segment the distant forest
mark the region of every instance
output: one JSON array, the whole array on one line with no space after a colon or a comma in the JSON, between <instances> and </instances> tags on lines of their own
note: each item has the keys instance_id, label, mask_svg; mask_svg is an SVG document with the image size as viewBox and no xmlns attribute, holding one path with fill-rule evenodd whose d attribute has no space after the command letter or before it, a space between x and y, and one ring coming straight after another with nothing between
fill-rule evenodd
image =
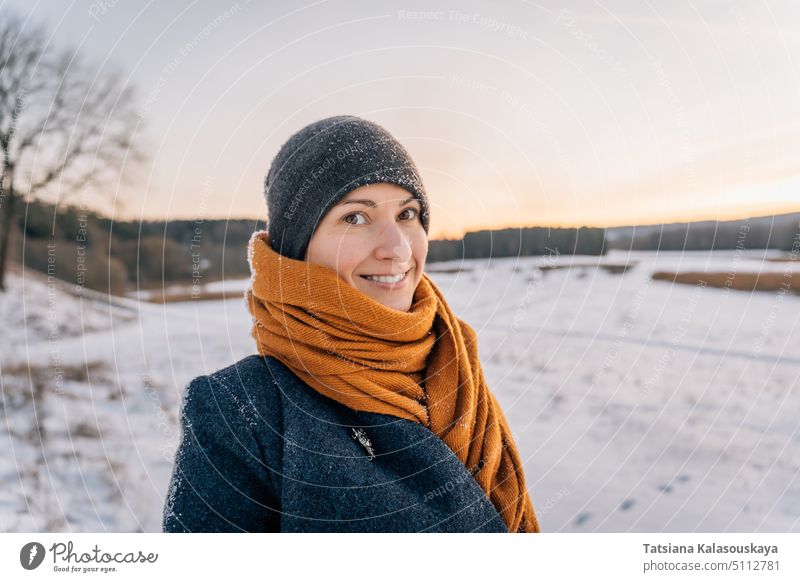
<instances>
[{"instance_id":1,"label":"distant forest","mask_svg":"<svg viewBox=\"0 0 800 582\"><path fill-rule=\"evenodd\" d=\"M60 207L33 201L19 215L13 236L12 259L34 269L92 289L118 294L139 288L158 288L166 285L247 277L249 273L246 257L246 247L252 231L265 228L264 222L245 219L225 220L119 221L73 207ZM800 214L723 222L703 222L640 227L602 228L556 228L534 227L468 232L459 240L430 240L428 262L480 258L559 254L601 255L611 248L632 248L640 250L698 250L702 249L769 248L791 250L800 237Z\"/></svg>"},{"instance_id":2,"label":"distant forest","mask_svg":"<svg viewBox=\"0 0 800 582\"><path fill-rule=\"evenodd\" d=\"M793 213L724 221L703 221L606 229L609 248L644 250L670 250L674 251L748 249L770 249L800 252L800 213Z\"/></svg>"},{"instance_id":3,"label":"distant forest","mask_svg":"<svg viewBox=\"0 0 800 582\"><path fill-rule=\"evenodd\" d=\"M601 255L606 252L605 237L605 228L563 228L525 227L467 232L461 239L449 240L430 240L427 262L480 258L543 255Z\"/></svg>"},{"instance_id":4,"label":"distant forest","mask_svg":"<svg viewBox=\"0 0 800 582\"><path fill-rule=\"evenodd\" d=\"M245 252L252 231L264 228L264 224L254 220L212 220L126 221L115 220L73 207L59 207L57 212L53 205L35 202L28 204L26 212L20 212L13 244L12 259L34 269L89 288L114 294L120 294L137 289L159 288L170 284L215 281L225 278L240 278L250 276Z\"/></svg>"}]
</instances>

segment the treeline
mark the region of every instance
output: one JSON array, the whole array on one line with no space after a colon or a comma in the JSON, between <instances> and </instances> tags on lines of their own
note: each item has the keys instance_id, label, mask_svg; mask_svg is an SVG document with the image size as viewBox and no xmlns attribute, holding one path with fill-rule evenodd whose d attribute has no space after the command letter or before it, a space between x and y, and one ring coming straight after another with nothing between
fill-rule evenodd
<instances>
[{"instance_id":1,"label":"treeline","mask_svg":"<svg viewBox=\"0 0 800 582\"><path fill-rule=\"evenodd\" d=\"M466 233L462 239L450 240L430 240L428 258L429 262L477 258L490 258L538 255L601 255L606 253L605 236L605 228L562 228L527 227L496 230L484 230Z\"/></svg>"},{"instance_id":2,"label":"treeline","mask_svg":"<svg viewBox=\"0 0 800 582\"><path fill-rule=\"evenodd\" d=\"M39 271L92 289L118 294L139 288L158 288L166 285L249 277L246 248L253 231L265 228L264 223L246 219L225 220L119 221L74 207L59 207L38 201L29 203L18 218L13 250L15 260ZM532 228L469 232L460 240L430 240L428 262L467 258L480 258L551 254L603 254L605 246L604 230L591 228L567 229Z\"/></svg>"},{"instance_id":3,"label":"treeline","mask_svg":"<svg viewBox=\"0 0 800 582\"><path fill-rule=\"evenodd\" d=\"M719 250L742 249L773 249L791 251L800 234L800 213L789 214L724 221L707 221L639 227L635 230L630 227L618 229L609 229L610 248L631 248L637 250Z\"/></svg>"},{"instance_id":4,"label":"treeline","mask_svg":"<svg viewBox=\"0 0 800 582\"><path fill-rule=\"evenodd\" d=\"M119 294L138 288L157 288L171 284L201 283L250 276L246 255L247 244L253 231L265 228L265 223L249 219L219 220L119 221L73 207L60 207L33 201L17 216L11 257L27 266L67 281L105 292ZM459 240L430 240L427 262L479 258L492 258L537 255L601 255L611 248L631 248L639 250L690 250L756 248L791 250L800 244L800 213L720 222L701 222L639 227L610 228L556 228L534 227L469 232Z\"/></svg>"},{"instance_id":5,"label":"treeline","mask_svg":"<svg viewBox=\"0 0 800 582\"><path fill-rule=\"evenodd\" d=\"M60 207L33 201L18 217L11 255L17 262L63 280L105 292L118 294L138 288L156 288L175 283L207 282L228 278L241 278L250 275L245 252L252 231L263 228L263 223L247 219L227 220L113 221L106 217L74 207Z\"/></svg>"}]
</instances>

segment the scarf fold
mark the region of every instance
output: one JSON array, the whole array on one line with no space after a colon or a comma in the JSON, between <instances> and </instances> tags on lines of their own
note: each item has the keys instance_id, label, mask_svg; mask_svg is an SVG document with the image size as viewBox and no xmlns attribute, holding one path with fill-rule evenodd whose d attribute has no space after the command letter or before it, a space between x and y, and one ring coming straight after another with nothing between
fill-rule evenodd
<instances>
[{"instance_id":1,"label":"scarf fold","mask_svg":"<svg viewBox=\"0 0 800 582\"><path fill-rule=\"evenodd\" d=\"M424 272L407 313L384 305L348 284L328 267L285 257L271 248L266 230L254 232L247 248L252 281L244 297L254 322L252 331L260 356L271 355L289 367L299 378L321 394L355 410L385 414L421 423L439 437L461 460L490 499L511 532L540 532L539 525L526 488L521 459L503 412L485 381L478 357L477 335L471 327L455 316L439 289Z\"/></svg>"}]
</instances>

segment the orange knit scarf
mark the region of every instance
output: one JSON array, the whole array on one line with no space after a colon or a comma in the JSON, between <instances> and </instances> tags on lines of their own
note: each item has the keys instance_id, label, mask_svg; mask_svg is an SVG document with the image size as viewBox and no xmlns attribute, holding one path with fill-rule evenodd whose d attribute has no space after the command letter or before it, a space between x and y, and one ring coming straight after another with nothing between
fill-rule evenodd
<instances>
[{"instance_id":1,"label":"orange knit scarf","mask_svg":"<svg viewBox=\"0 0 800 582\"><path fill-rule=\"evenodd\" d=\"M289 367L300 379L323 395L355 410L386 414L421 423L439 436L467 467L497 509L511 532L539 532L539 525L526 488L521 460L502 410L485 383L477 352L477 338L473 329L455 316L437 286L423 273L408 313L387 307L346 283L331 269L280 255L270 247L266 231L254 232L247 249L252 281L245 298L254 322L252 333L260 354L273 356Z\"/></svg>"}]
</instances>

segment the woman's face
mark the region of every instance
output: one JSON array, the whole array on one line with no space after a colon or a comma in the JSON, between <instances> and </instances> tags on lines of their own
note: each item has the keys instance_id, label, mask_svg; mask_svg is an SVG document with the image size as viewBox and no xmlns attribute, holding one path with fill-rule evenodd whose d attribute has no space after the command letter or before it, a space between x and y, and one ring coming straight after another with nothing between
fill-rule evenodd
<instances>
[{"instance_id":1,"label":"woman's face","mask_svg":"<svg viewBox=\"0 0 800 582\"><path fill-rule=\"evenodd\" d=\"M412 304L414 292L422 275L428 250L428 239L420 218L421 206L419 201L405 189L389 183L379 183L360 187L350 192L326 214L310 239L305 258L308 262L328 266L350 285L386 306L402 311L408 311ZM399 282L369 280L369 276L393 276L404 275Z\"/></svg>"}]
</instances>

